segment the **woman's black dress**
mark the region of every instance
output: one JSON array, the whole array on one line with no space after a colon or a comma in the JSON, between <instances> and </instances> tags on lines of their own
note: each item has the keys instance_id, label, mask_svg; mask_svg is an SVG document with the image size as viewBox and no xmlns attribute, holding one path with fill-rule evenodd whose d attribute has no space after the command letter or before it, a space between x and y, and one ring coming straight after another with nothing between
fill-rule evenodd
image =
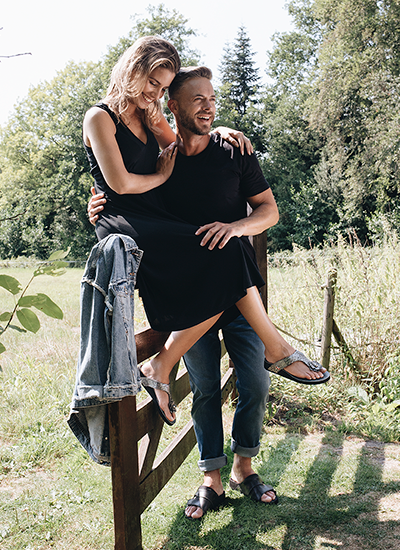
<instances>
[{"instance_id":1,"label":"woman's black dress","mask_svg":"<svg viewBox=\"0 0 400 550\"><path fill-rule=\"evenodd\" d=\"M85 146L91 167L91 173L95 181L96 192L104 192L107 202L96 226L96 233L99 240L112 233L126 234L132 237L143 252L137 279L137 284L150 325L153 329L161 331L181 330L195 325L217 314L226 310L246 294L246 289L252 286L262 286L264 282L253 259L238 238L231 239L223 249L210 250L200 246L201 236L194 235L198 226L188 224L165 210L161 196L157 188L142 194L117 194L106 183L92 150ZM97 105L107 111L116 123L116 137L126 169L133 174L154 174L159 149L154 135L147 129L147 144L142 143L123 123L118 123L116 117L104 104Z\"/></svg>"}]
</instances>

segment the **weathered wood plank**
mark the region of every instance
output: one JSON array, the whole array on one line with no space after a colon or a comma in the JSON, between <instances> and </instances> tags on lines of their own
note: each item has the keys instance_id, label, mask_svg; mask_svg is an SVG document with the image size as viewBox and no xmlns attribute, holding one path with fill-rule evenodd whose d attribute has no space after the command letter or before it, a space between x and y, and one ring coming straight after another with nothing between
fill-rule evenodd
<instances>
[{"instance_id":1,"label":"weathered wood plank","mask_svg":"<svg viewBox=\"0 0 400 550\"><path fill-rule=\"evenodd\" d=\"M170 334L167 332L161 332L155 331L151 328L147 328L135 334L135 338L137 351L137 360L139 364L154 355L159 352L162 347Z\"/></svg>"},{"instance_id":2,"label":"weathered wood plank","mask_svg":"<svg viewBox=\"0 0 400 550\"><path fill-rule=\"evenodd\" d=\"M330 352L334 313L335 289L337 278L337 271L334 269L328 273L327 282L325 286L324 308L322 333L321 344L321 362L323 367L327 369L329 368L330 358Z\"/></svg>"},{"instance_id":3,"label":"weathered wood plank","mask_svg":"<svg viewBox=\"0 0 400 550\"><path fill-rule=\"evenodd\" d=\"M140 485L140 513L142 513L158 494L178 469L196 444L196 440L192 421L190 420L185 427L156 460L152 470Z\"/></svg>"},{"instance_id":4,"label":"weathered wood plank","mask_svg":"<svg viewBox=\"0 0 400 550\"><path fill-rule=\"evenodd\" d=\"M141 481L140 488L141 514L145 510L175 473L196 444L196 440L192 420L190 420L183 429L160 455L154 463L153 469L149 472L146 478ZM221 403L225 402L228 397L232 392L235 385L234 369L229 368L221 382Z\"/></svg>"},{"instance_id":5,"label":"weathered wood plank","mask_svg":"<svg viewBox=\"0 0 400 550\"><path fill-rule=\"evenodd\" d=\"M266 284L260 289L261 298L265 307L266 311L268 311L268 304L267 281L268 274L267 251L267 231L265 231L259 235L254 236L252 243L256 253L257 262L259 267L260 272Z\"/></svg>"},{"instance_id":6,"label":"weathered wood plank","mask_svg":"<svg viewBox=\"0 0 400 550\"><path fill-rule=\"evenodd\" d=\"M139 478L137 444L137 426L136 399L132 395L108 406L111 455L111 464L113 499L114 516L115 550L142 550L142 541L140 515L140 501Z\"/></svg>"}]
</instances>

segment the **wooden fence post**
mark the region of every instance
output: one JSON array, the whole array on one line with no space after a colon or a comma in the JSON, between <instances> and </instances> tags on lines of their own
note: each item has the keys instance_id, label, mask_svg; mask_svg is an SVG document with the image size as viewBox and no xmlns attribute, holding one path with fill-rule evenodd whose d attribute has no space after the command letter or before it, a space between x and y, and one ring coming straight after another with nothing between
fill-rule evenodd
<instances>
[{"instance_id":1,"label":"wooden fence post","mask_svg":"<svg viewBox=\"0 0 400 550\"><path fill-rule=\"evenodd\" d=\"M119 401L108 405L111 454L111 463L113 494L115 550L142 550L142 540L140 514L140 492L137 435L138 430L137 421L136 396L128 396Z\"/></svg>"},{"instance_id":2,"label":"wooden fence post","mask_svg":"<svg viewBox=\"0 0 400 550\"><path fill-rule=\"evenodd\" d=\"M267 300L268 300L267 277L268 273L267 264L267 231L260 234L253 237L253 241L252 243L256 253L257 262L259 267L260 272L265 281L265 284L260 291L262 300L265 307L266 311L268 311Z\"/></svg>"},{"instance_id":3,"label":"wooden fence post","mask_svg":"<svg viewBox=\"0 0 400 550\"><path fill-rule=\"evenodd\" d=\"M327 282L325 286L325 293L324 306L323 323L321 343L321 362L323 367L329 369L331 339L332 335L335 289L337 278L337 271L333 269L329 271Z\"/></svg>"}]
</instances>

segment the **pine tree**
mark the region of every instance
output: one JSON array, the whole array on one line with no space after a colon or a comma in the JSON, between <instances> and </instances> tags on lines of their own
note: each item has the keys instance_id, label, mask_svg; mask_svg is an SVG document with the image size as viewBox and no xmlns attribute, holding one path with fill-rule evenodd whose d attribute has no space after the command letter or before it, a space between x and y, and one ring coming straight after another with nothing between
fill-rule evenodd
<instances>
[{"instance_id":1,"label":"pine tree","mask_svg":"<svg viewBox=\"0 0 400 550\"><path fill-rule=\"evenodd\" d=\"M218 117L216 122L221 125L230 126L242 131L251 139L256 150L262 153L265 149L261 121L261 112L259 111L261 86L258 70L254 63L250 40L244 27L240 26L236 40L233 45L227 44L224 49L224 53L220 67L221 75L221 86L217 89L218 107L217 111Z\"/></svg>"}]
</instances>

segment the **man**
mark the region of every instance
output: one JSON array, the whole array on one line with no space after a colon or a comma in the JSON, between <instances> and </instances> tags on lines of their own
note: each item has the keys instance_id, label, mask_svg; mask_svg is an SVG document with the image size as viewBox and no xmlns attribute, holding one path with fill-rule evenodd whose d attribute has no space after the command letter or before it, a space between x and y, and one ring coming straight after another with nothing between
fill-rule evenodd
<instances>
[{"instance_id":1,"label":"man","mask_svg":"<svg viewBox=\"0 0 400 550\"><path fill-rule=\"evenodd\" d=\"M160 189L168 211L186 221L200 226L195 234L202 235L201 246L206 246L211 250L216 247L222 248L233 237L241 237L245 246L249 246L247 236L258 234L278 222L278 211L271 191L263 176L255 156L241 156L240 152L210 133L215 114L215 96L211 81L211 71L204 67L182 69L170 86L168 105L175 117L179 135L176 163L172 176ZM251 460L259 451L259 440L268 396L269 376L264 367L264 345L244 319L233 310L225 314L225 325L222 330L228 352L235 365L239 398L233 421L231 446L234 456L230 486L263 503L277 503L278 499L272 487L264 484L252 468ZM192 416L200 453L199 467L204 473L204 481L193 499L189 500L185 513L188 518L199 519L209 509L215 509L223 502L225 495L219 470L228 462L223 450L223 435L220 387L220 346L217 327L201 338L184 357L189 374L193 397ZM95 222L104 202L98 194L89 209L91 222ZM302 363L288 367L296 377L309 377L309 370ZM252 215L246 216L247 202L253 209ZM319 378L320 373L312 373L313 378Z\"/></svg>"}]
</instances>

